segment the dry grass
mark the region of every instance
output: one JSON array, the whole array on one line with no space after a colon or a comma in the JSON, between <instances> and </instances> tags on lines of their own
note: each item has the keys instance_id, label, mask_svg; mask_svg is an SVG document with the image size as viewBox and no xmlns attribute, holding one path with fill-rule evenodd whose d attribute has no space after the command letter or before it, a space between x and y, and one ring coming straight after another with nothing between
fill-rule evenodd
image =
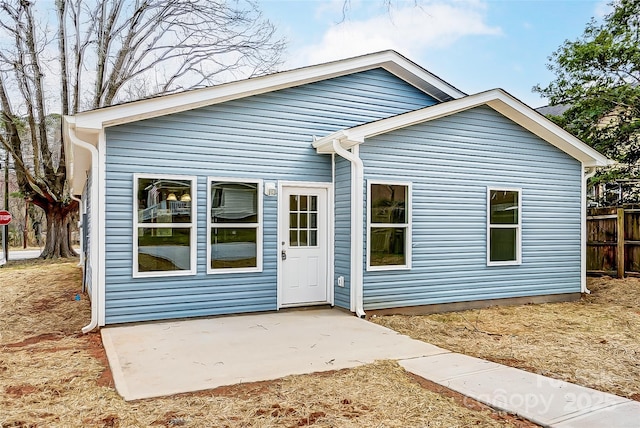
<instances>
[{"instance_id":1,"label":"dry grass","mask_svg":"<svg viewBox=\"0 0 640 428\"><path fill-rule=\"evenodd\" d=\"M505 307L493 307L485 309L423 316L391 316L374 318L374 322L391 328L400 332L450 350L486 359L634 399L640 400L640 279L632 278L621 280L605 278L590 278L589 285L592 294L576 302Z\"/></svg>"},{"instance_id":2,"label":"dry grass","mask_svg":"<svg viewBox=\"0 0 640 428\"><path fill-rule=\"evenodd\" d=\"M526 422L491 411L475 402L443 390L444 395L431 391L440 389L409 375L394 362L384 361L354 369L311 375L288 377L277 381L238 385L197 393L131 402L124 402L114 391L98 333L84 335L77 333L89 320L89 305L86 295L75 301L80 282L80 272L74 263L34 262L11 262L0 271L0 427L163 427L177 426L200 427L291 427L304 426L327 427L405 427L532 426Z\"/></svg>"}]
</instances>

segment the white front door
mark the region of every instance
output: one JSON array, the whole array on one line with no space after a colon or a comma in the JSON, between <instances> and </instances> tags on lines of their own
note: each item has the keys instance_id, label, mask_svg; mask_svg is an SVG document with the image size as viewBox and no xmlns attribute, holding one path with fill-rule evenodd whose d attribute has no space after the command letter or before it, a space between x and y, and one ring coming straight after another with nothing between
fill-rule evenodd
<instances>
[{"instance_id":1,"label":"white front door","mask_svg":"<svg viewBox=\"0 0 640 428\"><path fill-rule=\"evenodd\" d=\"M328 260L328 238L327 189L316 187L283 186L279 202L280 234L279 238L280 276L280 307L327 303L329 298L327 278Z\"/></svg>"}]
</instances>

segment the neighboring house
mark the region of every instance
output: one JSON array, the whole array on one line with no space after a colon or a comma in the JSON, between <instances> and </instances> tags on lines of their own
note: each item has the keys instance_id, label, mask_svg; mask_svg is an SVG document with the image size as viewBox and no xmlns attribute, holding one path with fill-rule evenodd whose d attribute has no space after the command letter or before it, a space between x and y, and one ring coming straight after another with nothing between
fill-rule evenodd
<instances>
[{"instance_id":1,"label":"neighboring house","mask_svg":"<svg viewBox=\"0 0 640 428\"><path fill-rule=\"evenodd\" d=\"M539 107L535 109L537 112L546 116L561 116L572 106L564 104L560 104L558 105L550 105Z\"/></svg>"},{"instance_id":2,"label":"neighboring house","mask_svg":"<svg viewBox=\"0 0 640 428\"><path fill-rule=\"evenodd\" d=\"M595 167L607 165L610 161L501 89L467 95L392 50L187 92L133 102L64 117L64 135L68 156L69 185L82 200L85 225L86 277L92 300L93 318L86 330L106 324L275 310L308 305L334 305L356 313L423 312L489 304L572 299L585 291L585 180Z\"/></svg>"}]
</instances>

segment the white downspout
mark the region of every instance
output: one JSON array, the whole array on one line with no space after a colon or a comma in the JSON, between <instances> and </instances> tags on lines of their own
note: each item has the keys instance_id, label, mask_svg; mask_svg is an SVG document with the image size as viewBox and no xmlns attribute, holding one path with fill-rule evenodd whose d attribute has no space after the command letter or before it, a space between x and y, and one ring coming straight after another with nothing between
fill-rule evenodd
<instances>
[{"instance_id":1,"label":"white downspout","mask_svg":"<svg viewBox=\"0 0 640 428\"><path fill-rule=\"evenodd\" d=\"M83 237L84 231L84 224L82 223L83 213L83 205L82 207L83 201L79 198L77 198L74 194L73 188L70 188L70 195L71 199L77 201L79 206L79 210L80 218L78 222L78 226L81 232L80 235L80 258L79 262L77 266L80 267L84 265L84 241Z\"/></svg>"},{"instance_id":2,"label":"white downspout","mask_svg":"<svg viewBox=\"0 0 640 428\"><path fill-rule=\"evenodd\" d=\"M366 316L363 306L363 271L364 249L363 229L364 205L363 189L364 187L364 165L362 161L359 157L343 148L338 140L334 139L331 143L336 154L351 162L352 167L351 196L352 203L351 218L351 251L352 257L351 264L352 268L351 279L351 286L355 288L355 309L357 316L363 318Z\"/></svg>"},{"instance_id":3,"label":"white downspout","mask_svg":"<svg viewBox=\"0 0 640 428\"><path fill-rule=\"evenodd\" d=\"M98 290L100 286L98 278L98 267L99 263L98 258L98 239L93 238L90 243L91 247L90 261L91 265L91 319L89 324L82 328L82 333L88 333L98 326L100 303L98 299L99 294ZM98 151L95 146L78 138L74 130L69 125L67 128L69 137L72 144L89 151L91 158L91 173L92 177L91 182L91 198L92 204L98 204L99 199L98 188ZM91 219L88 221L96 226L98 223L99 207L95 206L91 208Z\"/></svg>"},{"instance_id":4,"label":"white downspout","mask_svg":"<svg viewBox=\"0 0 640 428\"><path fill-rule=\"evenodd\" d=\"M587 234L587 181L596 174L596 167L586 167L586 172L583 167L583 175L581 201L582 216L581 227L581 289L581 293L585 294L589 294L592 292L587 288L586 273L587 268L586 264Z\"/></svg>"}]
</instances>

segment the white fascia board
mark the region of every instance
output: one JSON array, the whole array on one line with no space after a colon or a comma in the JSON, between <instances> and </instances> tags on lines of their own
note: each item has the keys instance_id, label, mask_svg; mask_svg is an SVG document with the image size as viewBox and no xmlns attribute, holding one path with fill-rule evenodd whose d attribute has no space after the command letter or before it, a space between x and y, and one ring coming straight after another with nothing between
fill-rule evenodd
<instances>
[{"instance_id":1,"label":"white fascia board","mask_svg":"<svg viewBox=\"0 0 640 428\"><path fill-rule=\"evenodd\" d=\"M78 130L99 130L105 127L151 118L250 96L328 79L381 67L426 92L430 85L453 98L464 97L463 93L394 51L384 51L328 63L227 83L212 87L171 94L76 114L75 119Z\"/></svg>"},{"instance_id":2,"label":"white fascia board","mask_svg":"<svg viewBox=\"0 0 640 428\"><path fill-rule=\"evenodd\" d=\"M425 85L426 82L437 89L447 94L452 98L457 99L467 96L467 94L459 90L431 73L409 60L399 55L393 51L389 51L389 54L394 54L387 64L383 65L386 70L425 92L428 92L428 88Z\"/></svg>"},{"instance_id":3,"label":"white fascia board","mask_svg":"<svg viewBox=\"0 0 640 428\"><path fill-rule=\"evenodd\" d=\"M613 161L607 158L537 112L500 89L496 89L488 91L406 113L340 131L317 140L313 145L319 153L332 153L331 140L337 139L343 142L343 147L348 149L354 145L362 143L365 139L417 124L447 116L482 105L486 105L583 163L587 167L612 165Z\"/></svg>"}]
</instances>

